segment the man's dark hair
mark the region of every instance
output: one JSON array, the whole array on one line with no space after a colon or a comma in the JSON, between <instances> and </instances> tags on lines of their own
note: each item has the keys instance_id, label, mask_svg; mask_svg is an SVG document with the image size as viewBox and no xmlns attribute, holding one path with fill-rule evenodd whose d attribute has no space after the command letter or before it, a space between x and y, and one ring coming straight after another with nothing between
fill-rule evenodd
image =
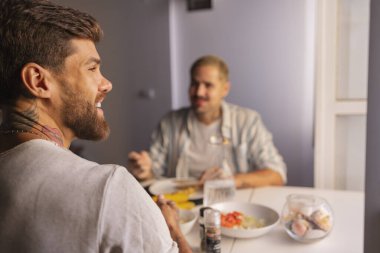
<instances>
[{"instance_id":1,"label":"man's dark hair","mask_svg":"<svg viewBox=\"0 0 380 253\"><path fill-rule=\"evenodd\" d=\"M73 53L70 44L70 40L75 39L89 39L95 43L99 41L102 35L102 31L98 23L92 16L74 9L61 6L46 0L0 0L0 105L13 103L20 95L32 97L23 87L21 77L21 71L25 64L33 62L51 70L57 73L62 69L66 57Z\"/></svg>"}]
</instances>

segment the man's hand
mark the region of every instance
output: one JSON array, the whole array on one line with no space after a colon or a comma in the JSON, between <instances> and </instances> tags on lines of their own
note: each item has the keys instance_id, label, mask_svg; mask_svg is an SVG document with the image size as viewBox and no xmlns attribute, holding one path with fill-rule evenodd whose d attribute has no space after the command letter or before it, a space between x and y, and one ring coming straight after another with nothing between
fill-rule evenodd
<instances>
[{"instance_id":1,"label":"man's hand","mask_svg":"<svg viewBox=\"0 0 380 253\"><path fill-rule=\"evenodd\" d=\"M159 195L157 200L157 204L161 210L162 213L168 226L172 238L177 244L179 249L179 253L191 253L192 251L183 234L181 231L179 224L179 217L178 210L175 203L173 201L165 199L162 195Z\"/></svg>"},{"instance_id":2,"label":"man's hand","mask_svg":"<svg viewBox=\"0 0 380 253\"><path fill-rule=\"evenodd\" d=\"M175 238L180 231L179 222L179 218L178 209L176 205L173 201L165 199L162 195L158 195L157 204L161 210L162 213L169 228L172 238L175 239Z\"/></svg>"},{"instance_id":3,"label":"man's hand","mask_svg":"<svg viewBox=\"0 0 380 253\"><path fill-rule=\"evenodd\" d=\"M214 168L210 168L204 171L201 176L200 175L199 182L202 184L204 184L206 180L210 180L220 178L223 176L223 170L221 168L215 167Z\"/></svg>"},{"instance_id":4,"label":"man's hand","mask_svg":"<svg viewBox=\"0 0 380 253\"><path fill-rule=\"evenodd\" d=\"M150 158L148 153L146 151L138 152L133 151L128 154L128 166L127 166L132 175L135 176L139 181L149 179L153 177L152 168L152 162Z\"/></svg>"}]
</instances>

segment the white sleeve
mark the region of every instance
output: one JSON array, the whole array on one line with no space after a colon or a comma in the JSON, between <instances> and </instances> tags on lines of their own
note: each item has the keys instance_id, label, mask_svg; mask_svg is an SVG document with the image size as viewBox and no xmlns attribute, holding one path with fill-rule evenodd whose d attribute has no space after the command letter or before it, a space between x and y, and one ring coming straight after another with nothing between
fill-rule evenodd
<instances>
[{"instance_id":1,"label":"white sleeve","mask_svg":"<svg viewBox=\"0 0 380 253\"><path fill-rule=\"evenodd\" d=\"M132 252L137 253L141 252L174 253L178 252L177 244L172 240L169 230L159 208L126 168L114 165L116 167L113 174L108 180L104 194L102 207L99 214L98 235L99 245L99 252Z\"/></svg>"}]
</instances>

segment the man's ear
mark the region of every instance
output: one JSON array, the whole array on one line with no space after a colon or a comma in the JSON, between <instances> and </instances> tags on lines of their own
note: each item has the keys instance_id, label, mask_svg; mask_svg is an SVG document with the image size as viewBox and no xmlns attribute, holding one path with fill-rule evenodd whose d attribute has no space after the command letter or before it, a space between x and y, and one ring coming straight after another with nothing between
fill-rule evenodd
<instances>
[{"instance_id":1,"label":"man's ear","mask_svg":"<svg viewBox=\"0 0 380 253\"><path fill-rule=\"evenodd\" d=\"M230 82L228 81L227 80L224 84L223 98L224 97L225 97L229 94L230 88Z\"/></svg>"},{"instance_id":2,"label":"man's ear","mask_svg":"<svg viewBox=\"0 0 380 253\"><path fill-rule=\"evenodd\" d=\"M21 72L21 76L23 83L25 87L30 93L36 97L43 98L47 98L51 96L51 85L48 81L48 76L51 74L48 70L41 66L35 63L28 63L22 68Z\"/></svg>"}]
</instances>

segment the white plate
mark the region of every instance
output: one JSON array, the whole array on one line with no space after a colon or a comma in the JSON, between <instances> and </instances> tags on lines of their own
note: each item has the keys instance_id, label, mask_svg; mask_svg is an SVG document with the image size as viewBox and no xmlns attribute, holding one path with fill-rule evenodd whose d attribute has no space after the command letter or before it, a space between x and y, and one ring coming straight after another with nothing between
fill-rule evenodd
<instances>
[{"instance_id":1,"label":"white plate","mask_svg":"<svg viewBox=\"0 0 380 253\"><path fill-rule=\"evenodd\" d=\"M268 207L261 205L249 203L231 202L221 202L223 203L212 204L211 207L225 213L236 211L244 213L246 215L252 216L258 219L264 219L266 226L259 228L248 229L244 229L228 228L222 227L221 231L223 235L230 237L237 238L252 238L261 236L267 233L279 224L279 214L274 210Z\"/></svg>"},{"instance_id":2,"label":"white plate","mask_svg":"<svg viewBox=\"0 0 380 253\"><path fill-rule=\"evenodd\" d=\"M171 193L175 192L179 190L176 186L177 185L176 180L176 179L172 178L174 179L169 179L161 180L154 182L149 188L149 192L154 195L162 194ZM202 199L203 197L203 192L202 190L198 188L198 190L189 196L189 200L193 200Z\"/></svg>"}]
</instances>

